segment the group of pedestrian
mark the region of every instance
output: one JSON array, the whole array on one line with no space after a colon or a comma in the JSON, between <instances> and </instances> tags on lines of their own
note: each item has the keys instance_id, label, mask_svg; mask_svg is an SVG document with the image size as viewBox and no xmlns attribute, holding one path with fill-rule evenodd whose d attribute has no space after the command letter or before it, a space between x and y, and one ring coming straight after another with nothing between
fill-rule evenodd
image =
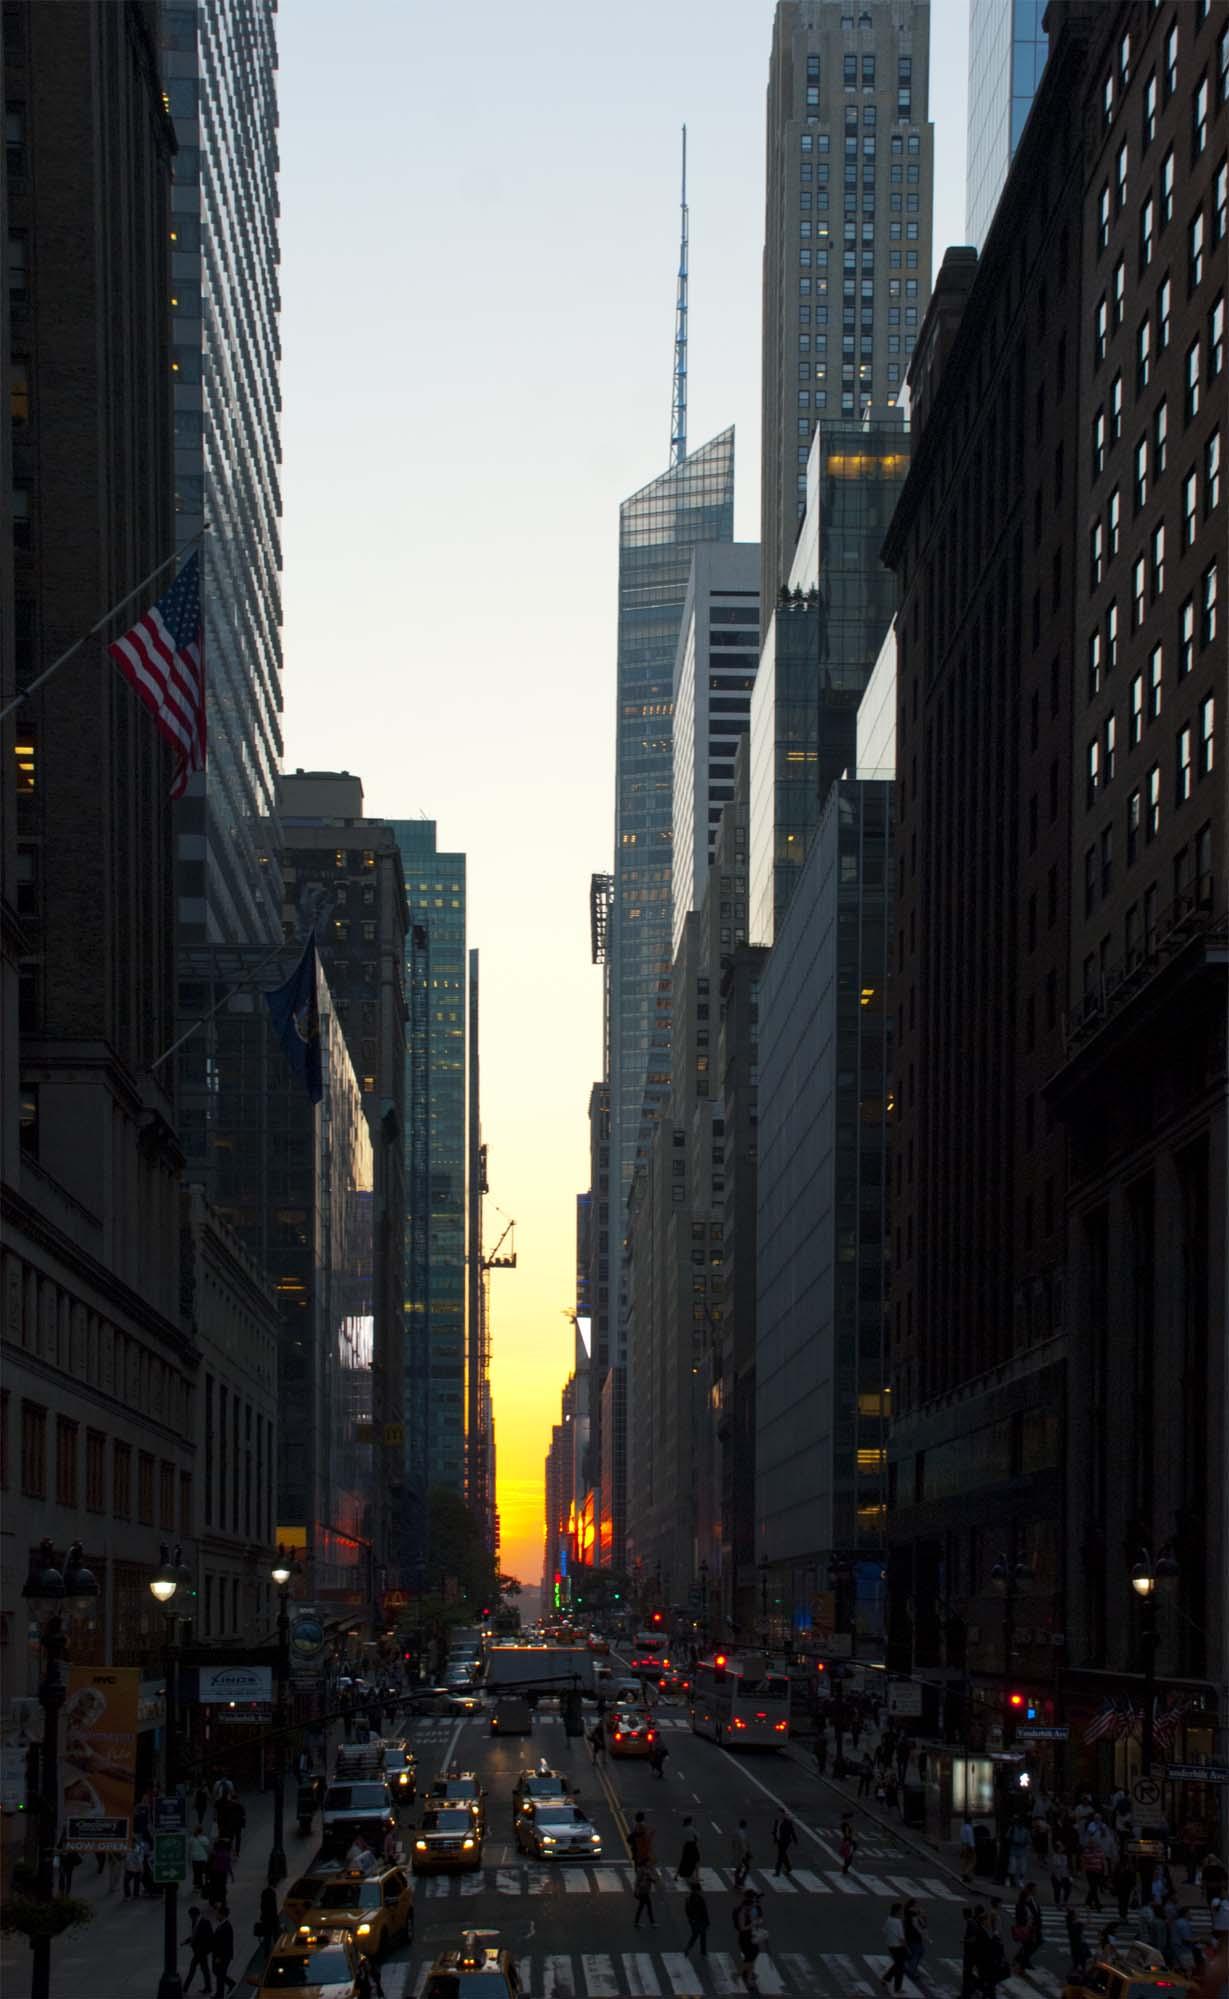
<instances>
[{"instance_id":1,"label":"group of pedestrian","mask_svg":"<svg viewBox=\"0 0 1229 1999\"><path fill-rule=\"evenodd\" d=\"M742 1984L750 1992L759 1991L756 1963L766 1941L762 1904L759 1892L745 1883L752 1864L752 1844L747 1819L741 1818L730 1842L735 1886L741 1893L733 1913ZM701 1848L693 1817L688 1815L683 1818L681 1847L673 1878L685 1892L683 1911L689 1927L683 1953L707 1958L711 1913L703 1886ZM655 1834L643 1811L636 1812L628 1839L633 1864L634 1928L639 1928L643 1920L656 1927L653 1894L661 1879L655 1855ZM789 1852L797 1837L796 1826L785 1812L773 1824L773 1838L777 1854L776 1873L790 1873Z\"/></svg>"},{"instance_id":2,"label":"group of pedestrian","mask_svg":"<svg viewBox=\"0 0 1229 1999\"><path fill-rule=\"evenodd\" d=\"M191 1951L191 1960L182 1987L186 1999L197 1971L201 1973L204 1994L215 1994L217 1999L223 1999L237 1984L230 1971L235 1952L235 1937L228 1907L224 1903L219 1910L203 1910L197 1905L189 1906L189 1933L182 1941Z\"/></svg>"},{"instance_id":3,"label":"group of pedestrian","mask_svg":"<svg viewBox=\"0 0 1229 1999\"><path fill-rule=\"evenodd\" d=\"M918 1983L923 1983L919 1976L927 1942L927 1924L924 1912L915 1898L910 1897L905 1902L892 1902L885 1926L885 1937L890 1961L888 1968L882 1975L882 1982L892 1985L895 1991L901 1992L906 1975Z\"/></svg>"}]
</instances>

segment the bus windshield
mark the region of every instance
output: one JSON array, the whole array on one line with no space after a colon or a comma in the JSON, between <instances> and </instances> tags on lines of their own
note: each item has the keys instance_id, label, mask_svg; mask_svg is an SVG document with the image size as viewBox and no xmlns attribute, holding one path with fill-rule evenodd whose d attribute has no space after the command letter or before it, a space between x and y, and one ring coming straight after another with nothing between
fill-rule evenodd
<instances>
[{"instance_id":1,"label":"bus windshield","mask_svg":"<svg viewBox=\"0 0 1229 1999\"><path fill-rule=\"evenodd\" d=\"M783 1701L788 1700L789 1684L787 1677L776 1675L771 1675L764 1677L738 1677L737 1692L740 1697L770 1701L774 1700Z\"/></svg>"}]
</instances>

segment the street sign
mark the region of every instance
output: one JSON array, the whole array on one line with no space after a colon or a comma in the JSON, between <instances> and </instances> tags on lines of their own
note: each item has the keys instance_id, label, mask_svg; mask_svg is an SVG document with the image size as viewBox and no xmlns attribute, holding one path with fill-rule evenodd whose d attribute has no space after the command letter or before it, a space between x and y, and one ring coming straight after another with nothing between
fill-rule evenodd
<instances>
[{"instance_id":1,"label":"street sign","mask_svg":"<svg viewBox=\"0 0 1229 1999\"><path fill-rule=\"evenodd\" d=\"M27 1780L28 1750L25 1746L5 1745L0 1751L0 1807L7 1812L16 1812L24 1809L27 1801Z\"/></svg>"},{"instance_id":2,"label":"street sign","mask_svg":"<svg viewBox=\"0 0 1229 1999\"><path fill-rule=\"evenodd\" d=\"M65 1822L63 1843L69 1850L81 1852L125 1852L130 1842L130 1820L122 1816L93 1815L89 1816L69 1816Z\"/></svg>"},{"instance_id":3,"label":"street sign","mask_svg":"<svg viewBox=\"0 0 1229 1999\"><path fill-rule=\"evenodd\" d=\"M155 1832L154 1837L154 1851L152 1867L153 1878L157 1884L182 1883L187 1877L187 1836L180 1832Z\"/></svg>"},{"instance_id":4,"label":"street sign","mask_svg":"<svg viewBox=\"0 0 1229 1999\"><path fill-rule=\"evenodd\" d=\"M154 1813L155 1831L168 1833L187 1832L186 1803L178 1796L160 1796L155 1800Z\"/></svg>"},{"instance_id":5,"label":"street sign","mask_svg":"<svg viewBox=\"0 0 1229 1999\"><path fill-rule=\"evenodd\" d=\"M1069 1740L1069 1725L1052 1725L1024 1724L1017 1727L1016 1732L1017 1739L1023 1741L1042 1741L1065 1742Z\"/></svg>"},{"instance_id":6,"label":"street sign","mask_svg":"<svg viewBox=\"0 0 1229 1999\"><path fill-rule=\"evenodd\" d=\"M890 1715L905 1717L921 1717L923 1713L923 1688L921 1683L906 1681L890 1681L888 1687L888 1710Z\"/></svg>"},{"instance_id":7,"label":"street sign","mask_svg":"<svg viewBox=\"0 0 1229 1999\"><path fill-rule=\"evenodd\" d=\"M1141 1777L1133 1783L1132 1794L1137 1803L1148 1806L1157 1804L1161 1797L1161 1785L1151 1777Z\"/></svg>"},{"instance_id":8,"label":"street sign","mask_svg":"<svg viewBox=\"0 0 1229 1999\"><path fill-rule=\"evenodd\" d=\"M1229 1785L1229 1766L1214 1764L1193 1764L1183 1763L1167 1765L1167 1777L1174 1781L1197 1782L1212 1785Z\"/></svg>"}]
</instances>

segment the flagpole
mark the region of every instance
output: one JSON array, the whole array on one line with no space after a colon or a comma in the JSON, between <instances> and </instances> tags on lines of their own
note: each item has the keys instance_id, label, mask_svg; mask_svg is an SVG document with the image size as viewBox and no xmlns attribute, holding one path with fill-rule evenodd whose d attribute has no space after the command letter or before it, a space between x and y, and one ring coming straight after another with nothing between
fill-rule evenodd
<instances>
[{"instance_id":1,"label":"flagpole","mask_svg":"<svg viewBox=\"0 0 1229 1999\"><path fill-rule=\"evenodd\" d=\"M210 532L211 524L207 523L161 562L130 591L107 610L88 631L79 637L24 689L17 693L0 711L0 724L4 723L20 704L41 687L121 610L136 597L142 594L155 579L188 549Z\"/></svg>"},{"instance_id":2,"label":"flagpole","mask_svg":"<svg viewBox=\"0 0 1229 1999\"><path fill-rule=\"evenodd\" d=\"M267 965L287 948L284 938L276 945L236 983L228 986L226 991L209 1011L191 1024L170 1046L149 1065L149 1074L153 1074L202 1027L207 1024L229 1001L235 993L245 990Z\"/></svg>"}]
</instances>

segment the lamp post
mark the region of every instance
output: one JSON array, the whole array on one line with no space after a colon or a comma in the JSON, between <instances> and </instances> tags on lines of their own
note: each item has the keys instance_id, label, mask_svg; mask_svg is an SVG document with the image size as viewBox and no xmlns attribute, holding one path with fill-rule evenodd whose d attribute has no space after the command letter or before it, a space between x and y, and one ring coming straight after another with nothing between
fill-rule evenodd
<instances>
[{"instance_id":1,"label":"lamp post","mask_svg":"<svg viewBox=\"0 0 1229 1999\"><path fill-rule=\"evenodd\" d=\"M1170 1553L1164 1552L1154 1561L1148 1550L1143 1548L1130 1572L1131 1586L1139 1597L1143 1608L1144 1690L1141 1741L1142 1775L1151 1776L1154 1751L1157 1628L1156 1619L1156 1594L1159 1584L1178 1576L1178 1564Z\"/></svg>"},{"instance_id":2,"label":"lamp post","mask_svg":"<svg viewBox=\"0 0 1229 1999\"><path fill-rule=\"evenodd\" d=\"M43 1740L40 1764L39 1834L37 1893L43 1901L53 1899L53 1869L59 1829L59 1722L66 1695L64 1669L67 1647L64 1612L85 1609L99 1594L97 1580L84 1564L82 1544L75 1541L68 1551L63 1572L57 1566L52 1542L45 1538L31 1555L28 1576L21 1593L39 1624L39 1639L44 1661L38 1696L43 1714ZM50 1935L32 1938L31 1999L50 1999Z\"/></svg>"},{"instance_id":3,"label":"lamp post","mask_svg":"<svg viewBox=\"0 0 1229 1999\"><path fill-rule=\"evenodd\" d=\"M1020 1590L1031 1578L1031 1571L1027 1563L1018 1559L1012 1559L1004 1552L997 1557L991 1572L992 1581L1002 1590L1004 1598L1004 1670L1005 1692L1009 1694L1013 1672L1012 1661L1014 1646L1015 1601ZM1005 1711L1004 1739L1010 1744L1015 1738L1015 1717L1008 1701Z\"/></svg>"},{"instance_id":4,"label":"lamp post","mask_svg":"<svg viewBox=\"0 0 1229 1999\"><path fill-rule=\"evenodd\" d=\"M277 1620L277 1654L275 1667L274 1772L273 1784L274 1802L273 1835L267 1875L269 1884L275 1886L287 1872L284 1844L285 1737L286 1693L289 1672L289 1587L294 1567L280 1546L270 1573L279 1594L279 1608Z\"/></svg>"},{"instance_id":5,"label":"lamp post","mask_svg":"<svg viewBox=\"0 0 1229 1999\"><path fill-rule=\"evenodd\" d=\"M160 1567L148 1583L152 1596L165 1613L164 1634L165 1715L164 1724L163 1797L175 1799L178 1785L177 1630L180 1613L169 1608L179 1589L190 1590L192 1575L182 1560L181 1548L177 1545L172 1556L164 1542L160 1551ZM182 1984L178 1970L178 1881L172 1879L163 1883L163 1966L156 1999L182 1999Z\"/></svg>"}]
</instances>

